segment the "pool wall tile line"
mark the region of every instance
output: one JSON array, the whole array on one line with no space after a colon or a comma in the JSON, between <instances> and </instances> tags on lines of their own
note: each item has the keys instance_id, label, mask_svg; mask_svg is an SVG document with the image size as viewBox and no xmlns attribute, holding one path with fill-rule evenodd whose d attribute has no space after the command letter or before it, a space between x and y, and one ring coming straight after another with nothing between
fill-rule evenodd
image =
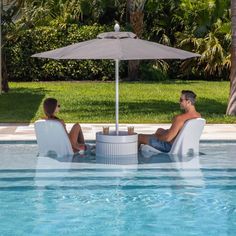
<instances>
[{"instance_id":1,"label":"pool wall tile line","mask_svg":"<svg viewBox=\"0 0 236 236\"><path fill-rule=\"evenodd\" d=\"M190 189L213 189L230 190L234 190L236 189L236 185L202 185L204 186L198 185L144 185L146 186L140 185L123 185L125 186L119 185L121 186L115 185L89 185L87 186L22 186L4 187L0 187L0 192L3 191L41 191L46 190L44 191L49 191L74 190L82 190L80 191L89 190L97 190L101 191L102 190L106 190L110 191L111 189L130 190L138 190L136 189L143 190L147 190L154 189L152 190L161 189L171 189L175 190Z\"/></svg>"},{"instance_id":2,"label":"pool wall tile line","mask_svg":"<svg viewBox=\"0 0 236 236\"><path fill-rule=\"evenodd\" d=\"M34 124L19 124L15 123L11 124L4 123L0 123L0 140L11 140L15 141L16 140L36 140L34 129ZM202 135L201 140L236 140L236 124L207 124L204 128L203 134ZM146 133L150 134L154 133L157 128L162 127L166 129L170 128L170 124L120 124L119 127L121 131L127 130L127 126L133 125L136 133ZM85 124L81 124L84 134L85 140L95 140L96 132L101 131L103 126L106 125L110 126L111 130L115 130L115 124L87 124L83 123ZM69 131L74 124L69 123L65 125Z\"/></svg>"},{"instance_id":3,"label":"pool wall tile line","mask_svg":"<svg viewBox=\"0 0 236 236\"><path fill-rule=\"evenodd\" d=\"M37 144L37 141L35 140L0 140L0 144ZM236 139L213 139L209 140L207 139L203 139L199 141L201 142L199 143L220 143L218 144L225 143L235 143L236 146ZM86 140L86 143L91 144L95 144L95 140Z\"/></svg>"}]
</instances>

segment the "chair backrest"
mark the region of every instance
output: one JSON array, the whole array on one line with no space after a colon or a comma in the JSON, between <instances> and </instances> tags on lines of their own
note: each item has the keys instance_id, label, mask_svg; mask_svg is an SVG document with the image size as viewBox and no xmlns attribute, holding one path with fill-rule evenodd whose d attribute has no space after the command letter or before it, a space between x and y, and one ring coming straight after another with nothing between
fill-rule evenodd
<instances>
[{"instance_id":1,"label":"chair backrest","mask_svg":"<svg viewBox=\"0 0 236 236\"><path fill-rule=\"evenodd\" d=\"M186 121L183 127L177 136L175 140L169 153L171 154L180 155L190 155L188 156L199 154L199 142L205 123L206 125L206 120L202 118L195 118L197 119L193 119Z\"/></svg>"},{"instance_id":2,"label":"chair backrest","mask_svg":"<svg viewBox=\"0 0 236 236\"><path fill-rule=\"evenodd\" d=\"M39 149L39 152L40 156L46 156L51 154L49 153L56 153L58 157L68 156L74 154L70 141L66 132L63 126L59 121L53 120L37 120L34 125L37 141Z\"/></svg>"}]
</instances>

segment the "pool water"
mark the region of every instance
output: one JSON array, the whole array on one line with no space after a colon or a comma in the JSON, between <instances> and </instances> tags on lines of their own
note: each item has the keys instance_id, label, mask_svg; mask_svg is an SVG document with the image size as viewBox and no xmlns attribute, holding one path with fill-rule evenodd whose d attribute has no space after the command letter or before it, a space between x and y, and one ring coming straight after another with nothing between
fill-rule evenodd
<instances>
[{"instance_id":1,"label":"pool water","mask_svg":"<svg viewBox=\"0 0 236 236\"><path fill-rule=\"evenodd\" d=\"M33 144L0 144L0 235L8 236L17 235L41 235L45 236L52 235L157 235L232 235L236 235L236 143L200 143L201 156L191 158L171 158L165 155L161 156L144 157L140 154L137 163L132 160L130 165L111 165L96 163L96 156L83 156L68 160L43 157L37 157L37 146Z\"/></svg>"}]
</instances>

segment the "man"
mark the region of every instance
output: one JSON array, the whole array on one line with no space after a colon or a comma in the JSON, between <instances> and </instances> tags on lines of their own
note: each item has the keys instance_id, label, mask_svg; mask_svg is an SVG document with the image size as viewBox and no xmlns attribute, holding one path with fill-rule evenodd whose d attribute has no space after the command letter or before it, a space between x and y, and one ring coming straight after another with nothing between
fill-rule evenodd
<instances>
[{"instance_id":1,"label":"man","mask_svg":"<svg viewBox=\"0 0 236 236\"><path fill-rule=\"evenodd\" d=\"M142 144L146 144L151 146L162 152L169 152L171 148L173 141L174 143L175 138L187 120L201 117L200 113L197 112L195 108L195 104L196 94L193 92L188 90L184 90L181 92L181 96L179 100L180 106L181 109L184 110L184 113L178 115L173 118L172 124L170 128L166 130L162 128L157 129L157 130L154 134L150 135L146 134L139 134L138 138L139 146Z\"/></svg>"}]
</instances>

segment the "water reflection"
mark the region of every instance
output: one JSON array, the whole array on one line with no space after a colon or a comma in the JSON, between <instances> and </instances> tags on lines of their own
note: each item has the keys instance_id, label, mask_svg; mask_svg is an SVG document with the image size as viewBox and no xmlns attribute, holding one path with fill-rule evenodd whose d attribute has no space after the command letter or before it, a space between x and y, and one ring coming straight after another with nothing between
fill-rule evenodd
<instances>
[{"instance_id":1,"label":"water reflection","mask_svg":"<svg viewBox=\"0 0 236 236\"><path fill-rule=\"evenodd\" d=\"M65 168L66 166L69 170L74 163L88 163L93 164L116 165L123 168L132 168L136 172L139 168L148 167L154 167L158 170L159 168L174 171L186 185L191 186L204 186L203 174L202 174L199 156L182 156L174 155L163 153L153 154L153 155L141 152L137 154L131 155L113 156L109 156L93 155L90 153L82 155L78 155L67 157L50 157L59 162L65 162L63 166Z\"/></svg>"},{"instance_id":2,"label":"water reflection","mask_svg":"<svg viewBox=\"0 0 236 236\"><path fill-rule=\"evenodd\" d=\"M178 170L178 174L185 183L186 184L190 186L201 186L205 185L204 181L204 177L201 168L200 159L199 155L195 156L184 156L172 155L164 153L161 153L149 156L142 155L142 152L139 157L139 163L142 164L155 164L153 163L160 164L158 166L170 169L177 170Z\"/></svg>"},{"instance_id":3,"label":"water reflection","mask_svg":"<svg viewBox=\"0 0 236 236\"><path fill-rule=\"evenodd\" d=\"M181 156L173 155L165 153L161 153L150 155L145 155L141 152L137 153L139 154L130 155L114 156L116 155L112 156L106 157L108 156L95 155L87 154L61 157L53 156L53 155L46 157L55 160L59 162L74 163L92 163L117 165L150 164L162 164L169 163L172 167L176 166L176 168L190 168L190 167L194 168L199 167L199 156Z\"/></svg>"}]
</instances>

